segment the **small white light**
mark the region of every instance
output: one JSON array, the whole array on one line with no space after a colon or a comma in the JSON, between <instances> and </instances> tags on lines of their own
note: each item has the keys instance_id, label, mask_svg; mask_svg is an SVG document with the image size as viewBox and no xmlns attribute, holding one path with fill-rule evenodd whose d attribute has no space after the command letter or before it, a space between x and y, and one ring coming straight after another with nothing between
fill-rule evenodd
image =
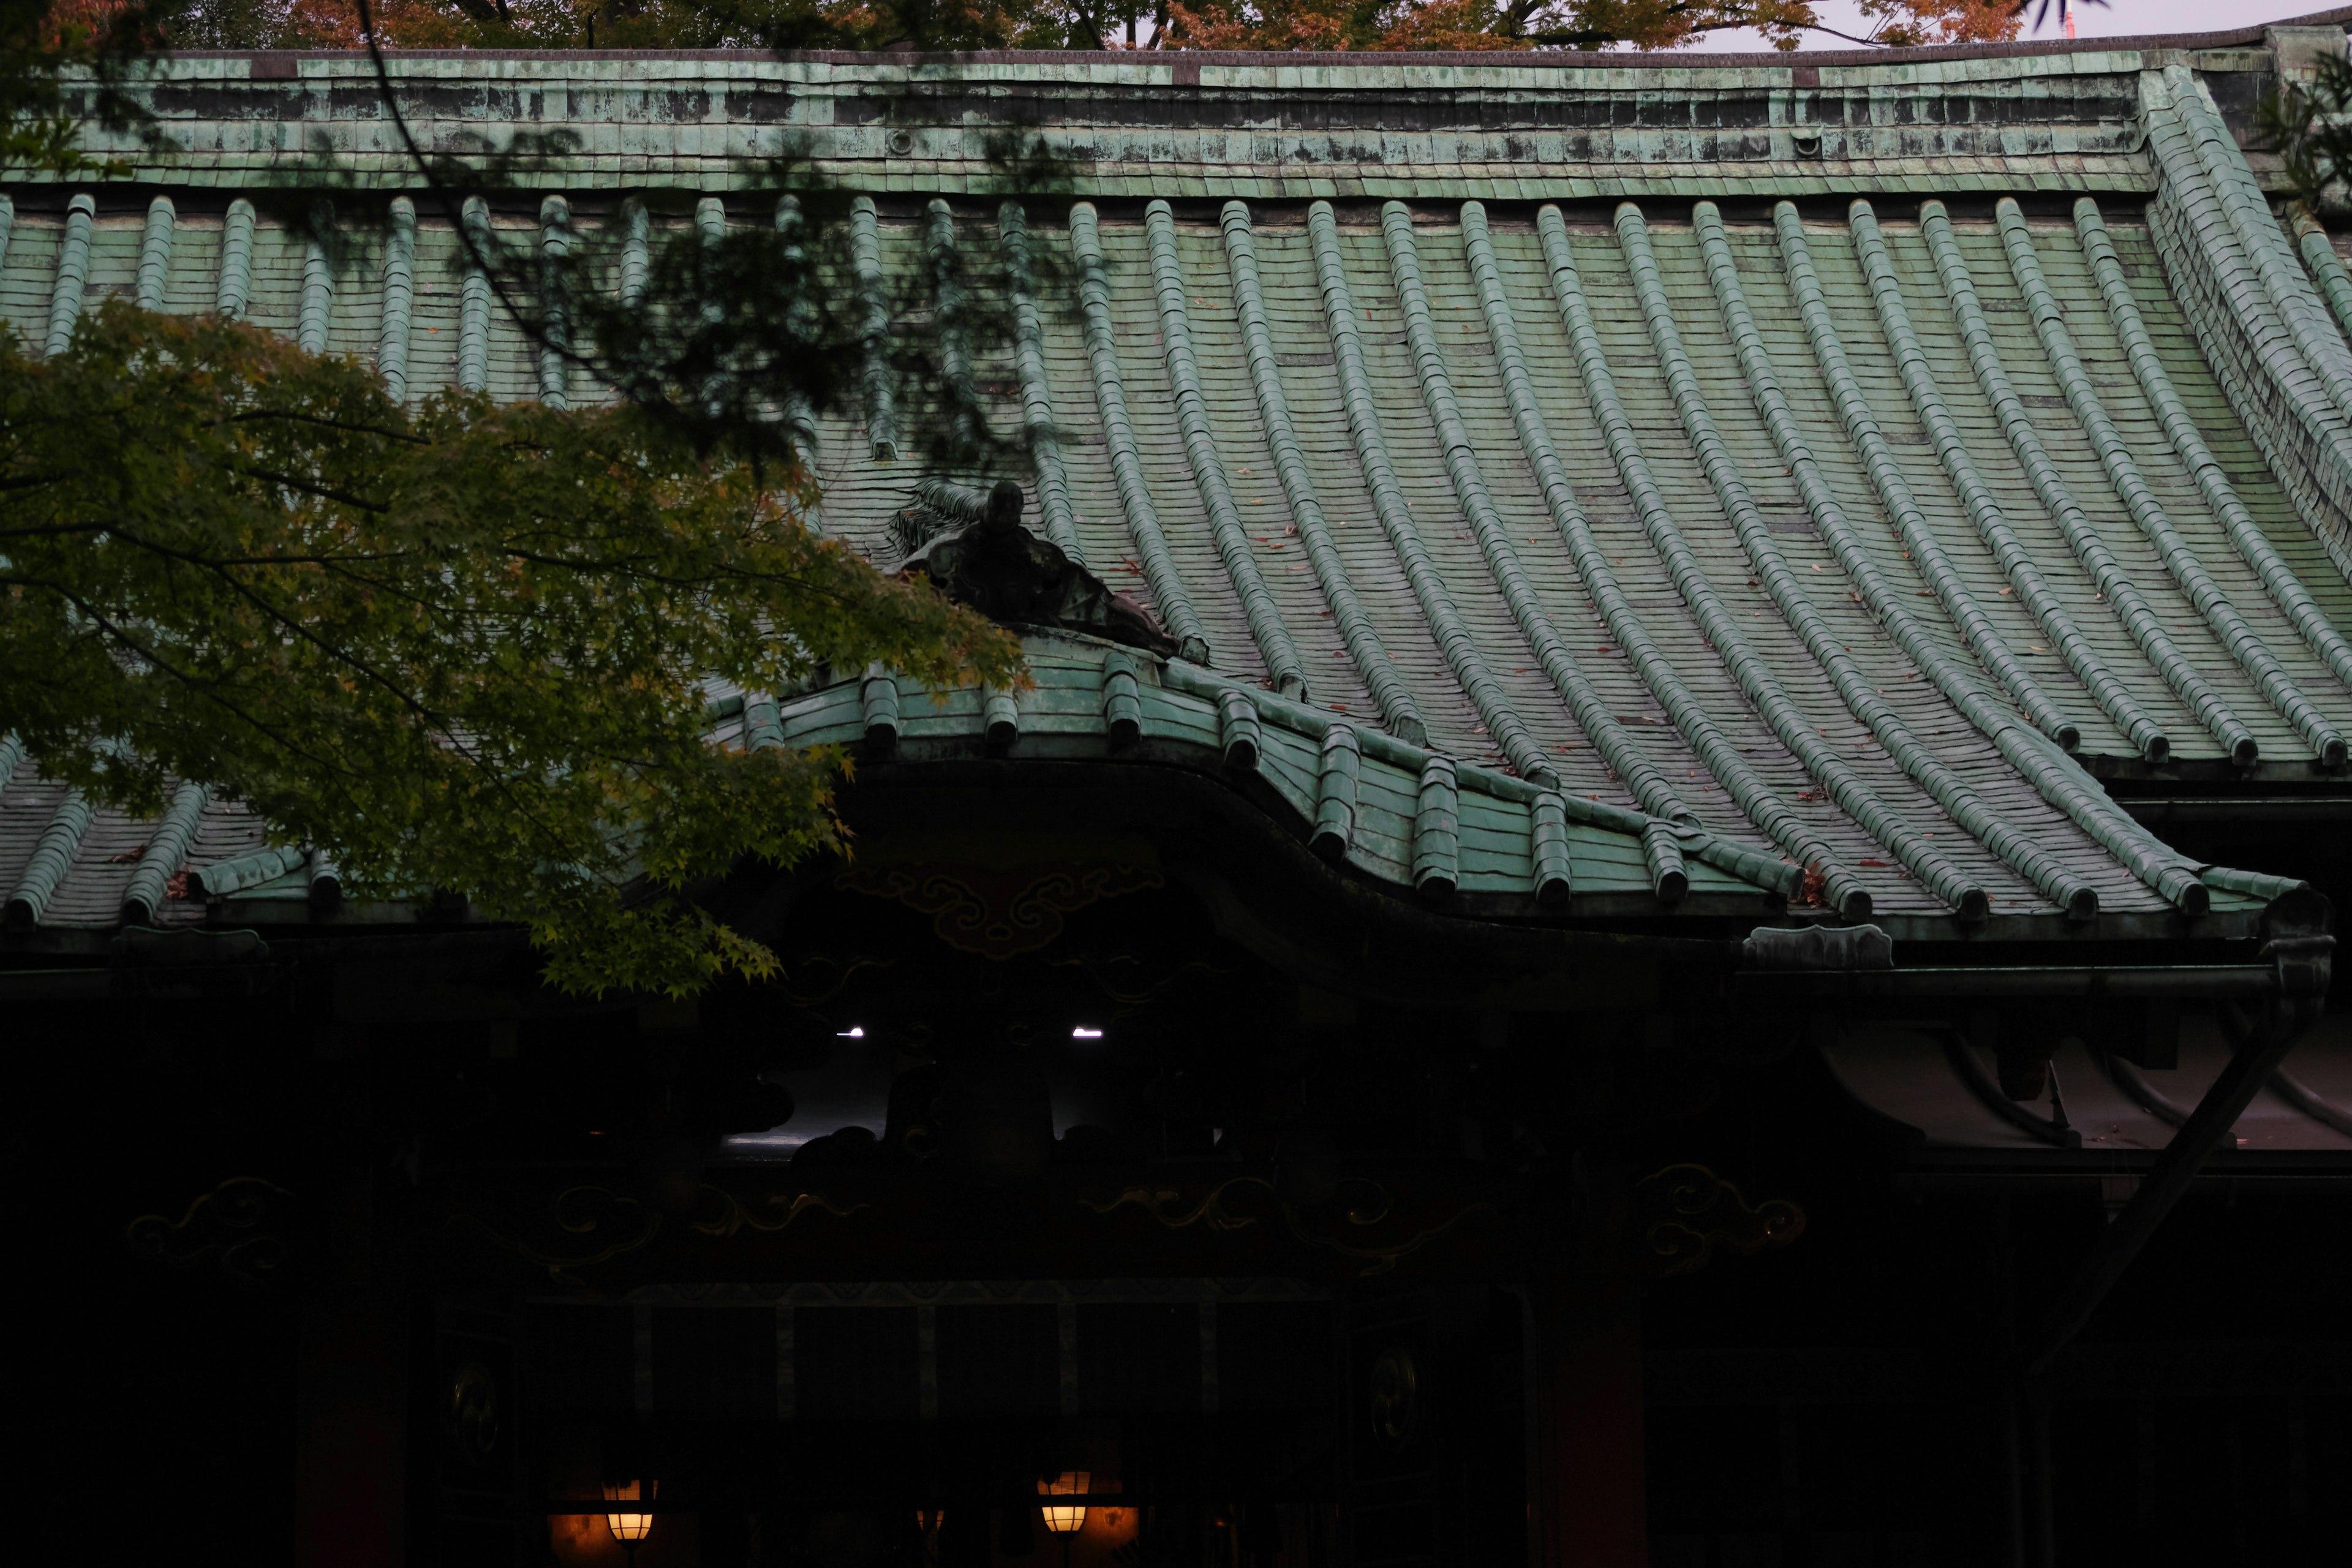
<instances>
[{"instance_id":1,"label":"small white light","mask_svg":"<svg viewBox=\"0 0 2352 1568\"><path fill-rule=\"evenodd\" d=\"M862 1038L866 1036L862 1026L855 1026L849 1030L839 1032L836 1037L854 1038Z\"/></svg>"},{"instance_id":2,"label":"small white light","mask_svg":"<svg viewBox=\"0 0 2352 1568\"><path fill-rule=\"evenodd\" d=\"M1073 1029L1071 1037L1078 1039L1098 1039L1104 1037L1101 1029L1079 1026Z\"/></svg>"}]
</instances>

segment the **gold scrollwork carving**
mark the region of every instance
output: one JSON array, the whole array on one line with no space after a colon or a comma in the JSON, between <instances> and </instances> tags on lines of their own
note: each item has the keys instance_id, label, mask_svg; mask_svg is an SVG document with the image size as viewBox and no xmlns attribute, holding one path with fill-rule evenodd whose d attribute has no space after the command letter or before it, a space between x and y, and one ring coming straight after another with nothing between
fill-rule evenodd
<instances>
[{"instance_id":1,"label":"gold scrollwork carving","mask_svg":"<svg viewBox=\"0 0 2352 1568\"><path fill-rule=\"evenodd\" d=\"M819 1209L842 1218L871 1205L864 1204L839 1205L817 1193L772 1194L748 1204L728 1192L706 1185L703 1189L705 1200L715 1195L719 1201L718 1215L708 1219L697 1218L689 1226L694 1233L719 1239L730 1238L742 1229L771 1233L783 1230L805 1210Z\"/></svg>"},{"instance_id":2,"label":"gold scrollwork carving","mask_svg":"<svg viewBox=\"0 0 2352 1568\"><path fill-rule=\"evenodd\" d=\"M1284 1205L1292 1231L1299 1239L1366 1263L1360 1273L1362 1278L1391 1271L1399 1262L1475 1215L1492 1212L1492 1205L1482 1201L1466 1205L1438 1225L1425 1228L1401 1241L1383 1245L1355 1246L1338 1236L1318 1234L1305 1227L1298 1210L1294 1205ZM1365 1184L1374 1189L1372 1198L1360 1200L1349 1208L1346 1216L1351 1226L1368 1227L1378 1224L1390 1214L1388 1194L1374 1184Z\"/></svg>"},{"instance_id":3,"label":"gold scrollwork carving","mask_svg":"<svg viewBox=\"0 0 2352 1568\"><path fill-rule=\"evenodd\" d=\"M552 1249L509 1236L477 1214L452 1215L450 1224L468 1224L560 1283L580 1284L576 1271L604 1264L646 1247L661 1233L665 1216L637 1198L595 1184L564 1188L550 1204L550 1215L557 1230L583 1239L583 1250ZM705 1184L687 1228L698 1236L723 1241L744 1230L769 1233L782 1231L805 1211L817 1208L844 1218L869 1205L843 1205L816 1193L778 1193L746 1201L725 1190Z\"/></svg>"},{"instance_id":4,"label":"gold scrollwork carving","mask_svg":"<svg viewBox=\"0 0 2352 1568\"><path fill-rule=\"evenodd\" d=\"M1234 1231L1258 1223L1256 1216L1234 1213L1223 1202L1228 1191L1238 1188L1273 1192L1273 1182L1257 1176L1236 1176L1219 1184L1190 1209L1180 1208L1182 1194L1177 1189L1130 1185L1105 1203L1084 1197L1080 1201L1097 1214L1108 1214L1130 1204L1138 1205L1160 1225L1171 1229L1185 1228L1201 1222L1214 1231Z\"/></svg>"},{"instance_id":5,"label":"gold scrollwork carving","mask_svg":"<svg viewBox=\"0 0 2352 1568\"><path fill-rule=\"evenodd\" d=\"M1162 1226L1175 1230L1201 1224L1213 1231L1232 1232L1255 1225L1261 1216L1237 1212L1227 1201L1228 1192L1274 1192L1274 1182L1258 1176L1234 1176L1219 1184L1188 1207L1179 1188L1130 1185L1105 1202L1084 1197L1079 1201L1097 1214L1108 1214L1129 1205L1141 1208ZM1491 1211L1492 1205L1477 1202L1467 1205L1442 1222L1395 1242L1354 1241L1311 1228L1298 1205L1285 1203L1278 1205L1289 1231L1299 1241L1366 1263L1360 1273L1367 1277L1393 1269L1399 1262L1476 1214ZM1392 1202L1385 1188L1359 1177L1347 1184L1357 1191L1342 1213L1347 1225L1361 1229L1374 1227L1391 1216Z\"/></svg>"},{"instance_id":6,"label":"gold scrollwork carving","mask_svg":"<svg viewBox=\"0 0 2352 1568\"><path fill-rule=\"evenodd\" d=\"M1149 868L1121 864L1060 862L1001 868L941 861L929 864L887 864L846 869L835 877L835 887L893 900L932 917L935 933L950 947L999 961L1044 948L1062 933L1065 915L1105 899L1163 886L1161 874Z\"/></svg>"},{"instance_id":7,"label":"gold scrollwork carving","mask_svg":"<svg viewBox=\"0 0 2352 1568\"><path fill-rule=\"evenodd\" d=\"M1743 1257L1794 1241L1806 1226L1802 1210L1791 1201L1774 1199L1751 1206L1735 1187L1701 1164L1686 1163L1669 1166L1643 1179L1634 1189L1635 1202L1647 1222L1642 1226L1643 1271L1668 1277L1690 1273L1705 1266L1718 1247Z\"/></svg>"},{"instance_id":8,"label":"gold scrollwork carving","mask_svg":"<svg viewBox=\"0 0 2352 1568\"><path fill-rule=\"evenodd\" d=\"M798 955L786 963L779 986L796 1005L811 1008L830 1001L842 993L856 974L866 968L888 969L894 961L861 954L837 955L812 952Z\"/></svg>"},{"instance_id":9,"label":"gold scrollwork carving","mask_svg":"<svg viewBox=\"0 0 2352 1568\"><path fill-rule=\"evenodd\" d=\"M1055 966L1081 969L1108 1000L1123 1008L1139 1008L1151 1004L1178 983L1223 974L1230 972L1199 959L1154 966L1149 960L1132 953L1100 954L1085 952L1050 961Z\"/></svg>"},{"instance_id":10,"label":"gold scrollwork carving","mask_svg":"<svg viewBox=\"0 0 2352 1568\"><path fill-rule=\"evenodd\" d=\"M261 1177L234 1177L194 1199L176 1222L163 1215L145 1215L131 1220L125 1232L131 1247L157 1261L184 1268L214 1261L223 1272L251 1283L268 1283L279 1276L290 1259L290 1247L271 1223L282 1219L292 1193Z\"/></svg>"},{"instance_id":11,"label":"gold scrollwork carving","mask_svg":"<svg viewBox=\"0 0 2352 1568\"><path fill-rule=\"evenodd\" d=\"M646 1247L661 1230L663 1215L637 1199L600 1185L583 1184L565 1189L555 1196L549 1208L557 1228L568 1235L581 1237L594 1249L574 1252L552 1251L506 1235L478 1214L463 1213L451 1215L450 1224L468 1224L535 1267L544 1268L551 1281L580 1284L573 1270L599 1265ZM607 1234L607 1228L635 1221L634 1230L615 1234L600 1247L593 1245Z\"/></svg>"}]
</instances>

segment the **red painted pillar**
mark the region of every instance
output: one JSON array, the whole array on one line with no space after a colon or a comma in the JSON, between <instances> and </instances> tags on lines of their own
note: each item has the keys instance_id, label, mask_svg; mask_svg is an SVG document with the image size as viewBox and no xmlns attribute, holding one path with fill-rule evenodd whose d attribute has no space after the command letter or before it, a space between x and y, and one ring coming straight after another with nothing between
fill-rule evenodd
<instances>
[{"instance_id":1,"label":"red painted pillar","mask_svg":"<svg viewBox=\"0 0 2352 1568\"><path fill-rule=\"evenodd\" d=\"M297 1568L399 1568L404 1561L405 1340L397 1313L369 1273L371 1195L362 1186L344 1192L334 1216L329 1265L306 1292L300 1314L295 1490Z\"/></svg>"},{"instance_id":2,"label":"red painted pillar","mask_svg":"<svg viewBox=\"0 0 2352 1568\"><path fill-rule=\"evenodd\" d=\"M1638 1285L1629 1280L1604 1278L1559 1283L1546 1292L1541 1327L1545 1359L1539 1459L1546 1512L1546 1568L1645 1568L1647 1562L1645 1472Z\"/></svg>"}]
</instances>

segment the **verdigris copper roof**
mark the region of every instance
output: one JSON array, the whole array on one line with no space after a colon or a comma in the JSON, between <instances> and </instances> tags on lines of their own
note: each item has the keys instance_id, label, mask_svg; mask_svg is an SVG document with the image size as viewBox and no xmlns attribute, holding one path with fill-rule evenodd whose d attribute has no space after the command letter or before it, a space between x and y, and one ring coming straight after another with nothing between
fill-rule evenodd
<instances>
[{"instance_id":1,"label":"verdigris copper roof","mask_svg":"<svg viewBox=\"0 0 2352 1568\"><path fill-rule=\"evenodd\" d=\"M1039 760L1120 752L1232 773L1240 725L1258 798L1362 876L1536 915L1782 898L1905 932L2232 930L2291 883L2186 860L2111 800L2102 778L2338 779L2352 731L2352 287L2324 229L2283 227L2222 114L2342 19L2314 30L2054 49L1653 63L1397 57L394 57L403 100L429 140L512 121L576 132L578 153L493 224L522 230L614 220L621 193L655 185L695 198L677 224L773 222L730 159L798 146L855 190L859 268L920 279L953 247L964 282L1013 306L1019 341L965 369L1002 432L1025 434L1030 526L1153 611L1181 651L1165 662L1074 637L1032 640L1041 687L1025 710L980 691L940 708L886 677L722 705L730 742L902 741L902 758L987 751ZM60 345L89 298L118 291L171 310L231 310L323 349L373 358L409 396L454 381L509 397L587 398L467 280L450 224L415 193L360 56L191 58L165 67L152 99L181 146L125 187L17 187L0 228L0 311L35 344ZM887 564L917 479L899 424L922 416L877 391L821 428L824 526ZM110 828L75 830L26 762L0 800L0 884L55 882L33 920L102 922ZM340 196L344 221L375 226L391 201L393 240L355 276L238 195L323 139L382 194ZM1078 163L1076 203L980 199L986 132L1025 118ZM1334 835L1334 768L1349 769L1348 832Z\"/></svg>"}]
</instances>

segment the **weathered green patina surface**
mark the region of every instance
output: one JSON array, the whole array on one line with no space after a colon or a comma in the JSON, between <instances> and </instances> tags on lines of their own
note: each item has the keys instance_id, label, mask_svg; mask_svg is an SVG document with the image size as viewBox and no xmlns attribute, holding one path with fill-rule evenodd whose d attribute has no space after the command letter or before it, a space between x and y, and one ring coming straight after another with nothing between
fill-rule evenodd
<instances>
[{"instance_id":1,"label":"weathered green patina surface","mask_svg":"<svg viewBox=\"0 0 2352 1568\"><path fill-rule=\"evenodd\" d=\"M1778 56L1654 60L1606 56L1316 56L993 54L965 57L521 54L403 54L394 63L412 127L427 147L457 147L486 128L572 132L577 148L558 168L574 188L666 184L723 191L742 179L732 162L794 152L875 193L959 195L989 188L988 137L1015 121L1036 125L1099 196L1557 199L1742 193L1795 195L1878 190L2147 188L2138 131L2138 74L2176 62L2235 79L2271 68L2261 47L2159 46L1992 55L1972 50L1856 53L1801 64ZM155 93L183 153L146 162L141 173L201 185L237 186L322 146L394 189L414 177L364 57L340 54L187 57L173 63Z\"/></svg>"},{"instance_id":2,"label":"weathered green patina surface","mask_svg":"<svg viewBox=\"0 0 2352 1568\"><path fill-rule=\"evenodd\" d=\"M1505 913L1654 911L1687 879L1692 911L1789 896L1913 934L2231 930L2287 885L2189 862L2116 806L2097 778L2340 779L2352 723L2352 347L2329 306L2352 307L2335 254L2282 228L2223 114L2275 77L2275 38L2116 47L1651 64L1307 58L397 57L393 74L426 143L520 128L571 132L578 148L499 226L605 223L627 190L721 204L730 223L771 221L737 160L795 151L875 200L859 219L884 277L924 276L924 247L951 236L972 287L1021 296L1024 341L971 371L1002 432L1026 431L1031 526L1154 612L1185 654L1165 667L1077 638L1037 640L1040 690L992 740L987 698L890 689L902 755L1124 755L1231 772L1236 691L1259 728L1250 784L1309 838L1330 814L1335 746L1358 760L1345 863L1384 885L1496 898ZM89 299L117 291L179 312L222 309L396 373L411 397L455 382L512 398L595 395L546 383L537 353L464 277L453 228L411 184L362 57L192 58L166 68L152 100L181 147L120 189L17 188L0 235L0 312L33 342L60 342ZM0 797L0 884L65 858L37 919L65 926L113 921L149 829L98 815L73 833L27 762ZM886 563L919 468L894 456L913 410L869 399L823 422L824 526ZM379 188L339 200L352 232L390 236L341 271L237 195L297 165L316 142ZM868 679L788 700L727 699L727 734L798 742L865 737L882 695ZM1030 122L1078 167L1078 204L978 200L990 134ZM257 827L205 805L180 858L200 867L259 846ZM1106 706L1121 669L1133 681L1134 734Z\"/></svg>"}]
</instances>

